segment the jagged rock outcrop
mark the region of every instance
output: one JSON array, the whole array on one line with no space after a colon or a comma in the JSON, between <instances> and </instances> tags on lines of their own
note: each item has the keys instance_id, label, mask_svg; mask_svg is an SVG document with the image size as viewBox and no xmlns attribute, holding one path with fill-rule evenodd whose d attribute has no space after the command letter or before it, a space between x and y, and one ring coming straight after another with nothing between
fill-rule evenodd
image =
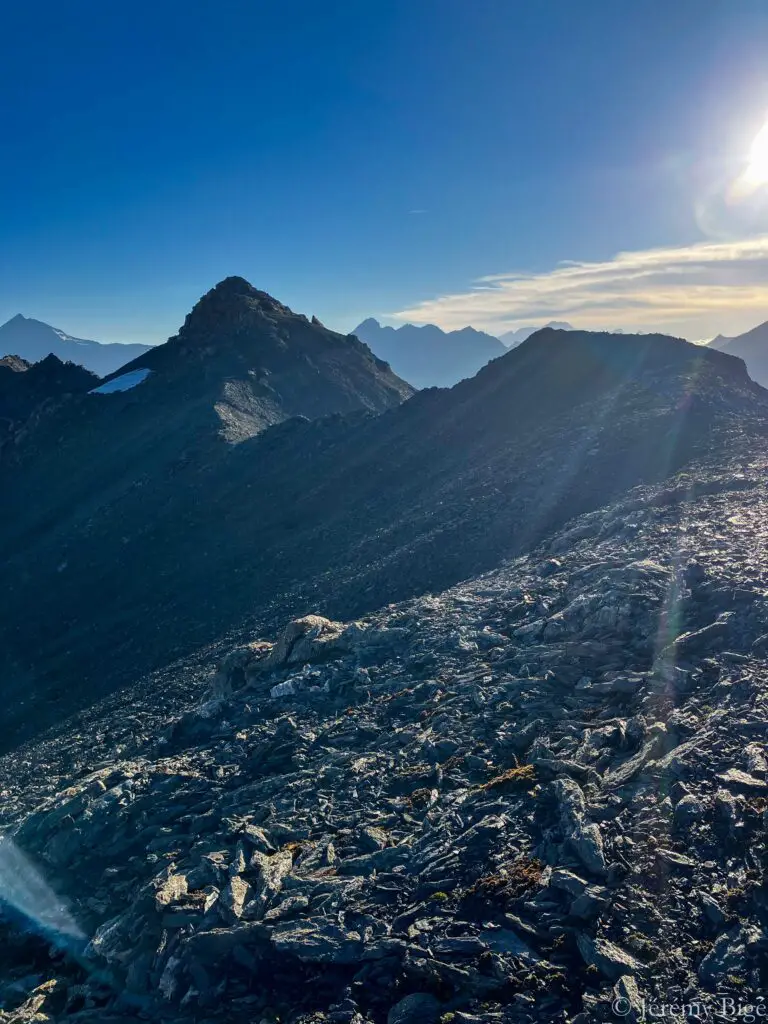
<instances>
[{"instance_id":1,"label":"jagged rock outcrop","mask_svg":"<svg viewBox=\"0 0 768 1024\"><path fill-rule=\"evenodd\" d=\"M54 355L50 355L36 363L30 363L14 354L0 359L0 450L11 441L18 438L18 434L35 414L41 414L45 410L49 411L69 396L84 394L98 384L98 377L81 366L70 362L63 362Z\"/></svg>"}]
</instances>

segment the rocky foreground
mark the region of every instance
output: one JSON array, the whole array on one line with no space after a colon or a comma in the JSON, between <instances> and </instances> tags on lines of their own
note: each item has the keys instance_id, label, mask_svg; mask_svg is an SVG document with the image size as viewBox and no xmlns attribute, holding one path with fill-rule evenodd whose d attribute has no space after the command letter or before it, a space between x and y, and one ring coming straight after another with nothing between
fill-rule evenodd
<instances>
[{"instance_id":1,"label":"rocky foreground","mask_svg":"<svg viewBox=\"0 0 768 1024\"><path fill-rule=\"evenodd\" d=\"M313 1022L400 1024L640 1020L644 1000L707 999L718 989L745 1000L768 985L768 899L766 839L768 816L768 583L766 458L728 473L701 467L661 487L638 489L620 503L574 521L544 547L471 581L346 624L311 616L290 623L280 636L235 648L206 672L178 672L177 694L188 684L188 709L171 717L146 690L127 714L83 717L44 742L2 760L3 814L8 833L68 905L85 938L34 934L8 913L0 954L4 1021Z\"/></svg>"}]
</instances>

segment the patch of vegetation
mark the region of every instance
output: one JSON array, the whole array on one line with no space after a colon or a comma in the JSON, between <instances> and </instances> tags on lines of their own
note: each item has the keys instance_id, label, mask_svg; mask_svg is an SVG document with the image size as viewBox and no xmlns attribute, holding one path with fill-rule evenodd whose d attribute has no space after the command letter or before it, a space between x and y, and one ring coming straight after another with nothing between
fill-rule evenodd
<instances>
[{"instance_id":1,"label":"patch of vegetation","mask_svg":"<svg viewBox=\"0 0 768 1024\"><path fill-rule=\"evenodd\" d=\"M425 787L414 790L411 794L409 800L412 807L417 808L425 808L429 805L431 798L431 790L426 787Z\"/></svg>"},{"instance_id":2,"label":"patch of vegetation","mask_svg":"<svg viewBox=\"0 0 768 1024\"><path fill-rule=\"evenodd\" d=\"M539 886L544 867L539 860L522 855L497 873L479 877L472 887L466 891L466 896L479 898L489 902L504 903L518 899Z\"/></svg>"},{"instance_id":3,"label":"patch of vegetation","mask_svg":"<svg viewBox=\"0 0 768 1024\"><path fill-rule=\"evenodd\" d=\"M536 780L535 768L531 765L523 765L510 768L478 787L481 791L500 790L522 788L529 788Z\"/></svg>"}]
</instances>

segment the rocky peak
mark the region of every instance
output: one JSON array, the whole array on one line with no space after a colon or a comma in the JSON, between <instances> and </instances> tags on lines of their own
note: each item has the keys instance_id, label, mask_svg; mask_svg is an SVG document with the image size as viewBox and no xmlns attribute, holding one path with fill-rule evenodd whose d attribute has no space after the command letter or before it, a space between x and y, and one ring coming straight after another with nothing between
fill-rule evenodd
<instances>
[{"instance_id":1,"label":"rocky peak","mask_svg":"<svg viewBox=\"0 0 768 1024\"><path fill-rule=\"evenodd\" d=\"M5 367L14 372L22 372L28 370L31 364L17 355L9 355L0 357L0 367Z\"/></svg>"},{"instance_id":2,"label":"rocky peak","mask_svg":"<svg viewBox=\"0 0 768 1024\"><path fill-rule=\"evenodd\" d=\"M294 315L290 309L265 292L258 290L242 277L232 276L221 281L198 301L187 316L178 336L184 342L208 341L213 336L250 327L267 317L290 317Z\"/></svg>"}]
</instances>

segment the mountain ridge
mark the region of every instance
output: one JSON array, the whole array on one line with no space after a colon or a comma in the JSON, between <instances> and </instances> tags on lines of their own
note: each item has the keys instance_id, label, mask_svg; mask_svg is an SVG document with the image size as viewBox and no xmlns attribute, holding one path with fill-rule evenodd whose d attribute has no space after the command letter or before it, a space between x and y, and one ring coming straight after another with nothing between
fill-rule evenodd
<instances>
[{"instance_id":1,"label":"mountain ridge","mask_svg":"<svg viewBox=\"0 0 768 1024\"><path fill-rule=\"evenodd\" d=\"M508 348L513 348L520 344L533 334L542 329L575 330L570 323L563 321L551 321L541 327L532 327L528 326L522 327L508 331L498 336L500 341Z\"/></svg>"},{"instance_id":2,"label":"mountain ridge","mask_svg":"<svg viewBox=\"0 0 768 1024\"><path fill-rule=\"evenodd\" d=\"M109 684L118 686L125 670L156 667L253 619L319 609L324 614L347 617L487 569L530 546L580 512L587 512L639 483L662 479L681 468L703 446L724 444L738 419L740 432L763 429L768 395L748 378L742 360L661 336L600 335L542 331L451 390L428 389L375 415L365 410L313 420L294 417L228 447L191 432L180 445L176 431L139 443L160 371L125 395L84 396L105 411L83 435L81 424L62 444L63 421L55 422L46 454L33 437L15 463L0 467L0 480L11 498L0 512L0 556L7 560L13 584L0 599L10 641L3 652L5 676L46 704L59 678L76 676L82 689L59 700L90 699L105 682L99 666L107 655L114 665ZM61 642L39 630L55 609L61 621ZM7 743L25 715L22 705L6 732ZM95 637L86 624L97 614L102 626ZM30 503L44 486L46 503Z\"/></svg>"},{"instance_id":3,"label":"mountain ridge","mask_svg":"<svg viewBox=\"0 0 768 1024\"><path fill-rule=\"evenodd\" d=\"M0 458L4 446L19 439L19 431L29 428L30 418L42 414L43 407L50 409L70 397L85 393L97 385L99 378L90 371L75 363L64 363L57 356L50 354L38 362L32 364L14 354L0 358Z\"/></svg>"},{"instance_id":4,"label":"mountain ridge","mask_svg":"<svg viewBox=\"0 0 768 1024\"><path fill-rule=\"evenodd\" d=\"M396 328L382 325L374 318L367 318L351 332L370 345L375 354L390 364L396 372L417 387L450 386L475 373L489 360L503 355L506 349L499 339L470 327L448 332L432 324L423 325L405 324Z\"/></svg>"}]
</instances>

